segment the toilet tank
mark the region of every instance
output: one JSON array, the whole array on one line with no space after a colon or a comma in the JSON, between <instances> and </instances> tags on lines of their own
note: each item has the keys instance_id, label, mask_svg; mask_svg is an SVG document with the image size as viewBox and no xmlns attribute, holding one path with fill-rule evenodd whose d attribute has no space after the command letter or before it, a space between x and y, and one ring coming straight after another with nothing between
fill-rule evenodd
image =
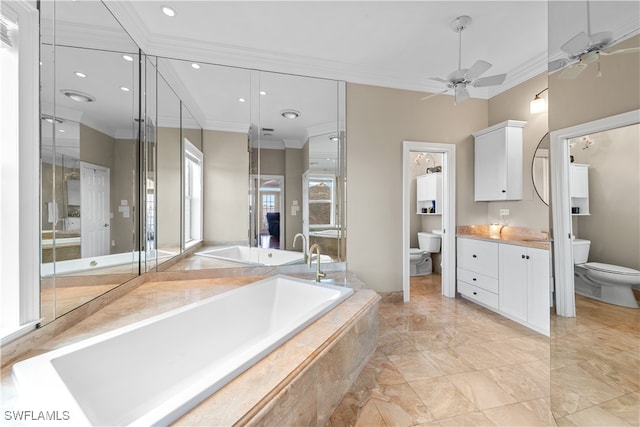
<instances>
[{"instance_id":1,"label":"toilet tank","mask_svg":"<svg viewBox=\"0 0 640 427\"><path fill-rule=\"evenodd\" d=\"M573 252L574 264L583 264L587 262L590 248L590 241L583 239L577 239L577 238L573 240Z\"/></svg>"},{"instance_id":2,"label":"toilet tank","mask_svg":"<svg viewBox=\"0 0 640 427\"><path fill-rule=\"evenodd\" d=\"M418 232L418 238L419 248L424 251L432 253L438 253L440 250L441 240L440 236L436 235L437 234L422 232Z\"/></svg>"}]
</instances>

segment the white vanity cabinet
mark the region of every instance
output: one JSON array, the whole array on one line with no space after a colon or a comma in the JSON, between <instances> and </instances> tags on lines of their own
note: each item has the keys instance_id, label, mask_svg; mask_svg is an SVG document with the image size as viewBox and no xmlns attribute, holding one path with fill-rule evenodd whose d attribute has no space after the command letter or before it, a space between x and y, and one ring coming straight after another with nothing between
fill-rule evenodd
<instances>
[{"instance_id":1,"label":"white vanity cabinet","mask_svg":"<svg viewBox=\"0 0 640 427\"><path fill-rule=\"evenodd\" d=\"M550 287L550 263L549 250L472 238L457 237L457 290L464 297L545 335L549 335L550 327L549 295Z\"/></svg>"},{"instance_id":2,"label":"white vanity cabinet","mask_svg":"<svg viewBox=\"0 0 640 427\"><path fill-rule=\"evenodd\" d=\"M510 318L539 331L548 333L550 328L549 297L550 275L549 250L509 244L499 244L499 281L500 285L499 300L500 311Z\"/></svg>"},{"instance_id":3,"label":"white vanity cabinet","mask_svg":"<svg viewBox=\"0 0 640 427\"><path fill-rule=\"evenodd\" d=\"M523 128L527 122L523 121L508 120L472 134L475 138L474 147L474 175L475 201L521 200L523 196Z\"/></svg>"},{"instance_id":4,"label":"white vanity cabinet","mask_svg":"<svg viewBox=\"0 0 640 427\"><path fill-rule=\"evenodd\" d=\"M417 211L418 214L441 214L442 210L442 173L439 172L418 176L416 179L416 185L417 195L416 199ZM435 204L435 211L429 211Z\"/></svg>"}]
</instances>

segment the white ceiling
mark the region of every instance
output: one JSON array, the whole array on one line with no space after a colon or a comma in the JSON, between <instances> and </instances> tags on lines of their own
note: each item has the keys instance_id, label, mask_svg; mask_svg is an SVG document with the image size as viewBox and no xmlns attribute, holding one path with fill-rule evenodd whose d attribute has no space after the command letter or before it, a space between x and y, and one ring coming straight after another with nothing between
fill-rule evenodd
<instances>
[{"instance_id":1,"label":"white ceiling","mask_svg":"<svg viewBox=\"0 0 640 427\"><path fill-rule=\"evenodd\" d=\"M462 67L467 68L480 58L494 65L485 75L508 73L505 82L498 87L469 89L472 97L487 99L546 71L548 61L561 56L560 46L579 32L586 31L586 1L295 1L138 1L104 0L112 16L103 9L97 12L97 2L41 2L44 8L56 4L56 43L99 49L135 52L137 48L126 38L114 35L116 18L146 54L190 61L159 64L160 70L200 124L207 129L235 130L247 128L249 104L239 105L236 100L256 87L249 71L224 66L240 67L427 92L440 92L444 87L429 77L445 77L458 67L458 36L449 25L459 15L470 15L473 21L462 34ZM297 77L262 73L256 85L265 85L272 110L261 118L260 126L287 130L277 113L284 108L300 109L306 122L296 122L310 136L321 133L327 117L315 117L321 111L336 113L317 102L305 102L329 91L323 84L311 84L306 93L300 86L286 95L284 80ZM591 32L611 30L616 40L639 33L640 1L591 1ZM91 93L90 80L103 85L114 77L106 58L93 60L94 74L79 84L87 85L86 92ZM85 60L85 54L70 55L68 62L56 61L56 80L75 69L73 61ZM161 5L170 5L178 13L172 19L161 13ZM285 133L277 136L287 145L290 139L299 140L300 134ZM192 60L204 64L197 74L190 66ZM132 121L123 114L122 122ZM115 56L112 61L122 67ZM123 95L114 90L114 97ZM108 75L99 77L100 70Z\"/></svg>"}]
</instances>

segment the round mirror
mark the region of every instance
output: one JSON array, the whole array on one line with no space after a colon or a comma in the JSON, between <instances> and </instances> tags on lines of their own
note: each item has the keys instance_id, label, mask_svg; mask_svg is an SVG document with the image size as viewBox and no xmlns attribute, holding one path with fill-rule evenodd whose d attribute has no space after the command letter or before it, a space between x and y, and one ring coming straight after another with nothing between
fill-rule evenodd
<instances>
[{"instance_id":1,"label":"round mirror","mask_svg":"<svg viewBox=\"0 0 640 427\"><path fill-rule=\"evenodd\" d=\"M549 191L549 179L550 175L549 170L549 154L550 142L549 131L542 138L539 143L533 157L531 170L534 187L539 198L547 205L549 205L550 194Z\"/></svg>"}]
</instances>

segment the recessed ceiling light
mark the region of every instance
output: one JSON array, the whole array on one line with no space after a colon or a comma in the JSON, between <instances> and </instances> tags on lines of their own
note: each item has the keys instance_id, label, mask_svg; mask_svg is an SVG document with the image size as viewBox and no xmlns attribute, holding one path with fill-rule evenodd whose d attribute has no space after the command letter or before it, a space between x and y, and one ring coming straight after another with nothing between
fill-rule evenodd
<instances>
[{"instance_id":1,"label":"recessed ceiling light","mask_svg":"<svg viewBox=\"0 0 640 427\"><path fill-rule=\"evenodd\" d=\"M61 124L65 122L63 120L59 118L55 118L51 116L47 115L42 115L42 119L50 123L54 123L54 121Z\"/></svg>"},{"instance_id":2,"label":"recessed ceiling light","mask_svg":"<svg viewBox=\"0 0 640 427\"><path fill-rule=\"evenodd\" d=\"M294 119L300 116L301 115L300 112L299 112L295 110L283 110L281 113L282 116L288 119Z\"/></svg>"},{"instance_id":3,"label":"recessed ceiling light","mask_svg":"<svg viewBox=\"0 0 640 427\"><path fill-rule=\"evenodd\" d=\"M334 135L332 136L331 136L328 138L332 141L337 141L338 139L338 137Z\"/></svg>"},{"instance_id":4,"label":"recessed ceiling light","mask_svg":"<svg viewBox=\"0 0 640 427\"><path fill-rule=\"evenodd\" d=\"M58 132L63 133L66 131L63 129L58 129Z\"/></svg>"},{"instance_id":5,"label":"recessed ceiling light","mask_svg":"<svg viewBox=\"0 0 640 427\"><path fill-rule=\"evenodd\" d=\"M193 63L191 64L192 68L196 69L200 69L201 67L200 65L196 63Z\"/></svg>"},{"instance_id":6,"label":"recessed ceiling light","mask_svg":"<svg viewBox=\"0 0 640 427\"><path fill-rule=\"evenodd\" d=\"M263 96L268 94L267 93L267 92L263 90L262 90L258 93Z\"/></svg>"},{"instance_id":7,"label":"recessed ceiling light","mask_svg":"<svg viewBox=\"0 0 640 427\"><path fill-rule=\"evenodd\" d=\"M163 6L162 8L162 12L167 16L172 17L174 17L176 14L175 10L167 6Z\"/></svg>"},{"instance_id":8,"label":"recessed ceiling light","mask_svg":"<svg viewBox=\"0 0 640 427\"><path fill-rule=\"evenodd\" d=\"M123 55L122 58L126 61L131 62L133 61L133 57L129 56L131 55Z\"/></svg>"},{"instance_id":9,"label":"recessed ceiling light","mask_svg":"<svg viewBox=\"0 0 640 427\"><path fill-rule=\"evenodd\" d=\"M121 85L120 89L125 92L129 92L131 90L128 87L122 86Z\"/></svg>"},{"instance_id":10,"label":"recessed ceiling light","mask_svg":"<svg viewBox=\"0 0 640 427\"><path fill-rule=\"evenodd\" d=\"M92 96L78 91L67 89L62 89L60 92L69 98L77 102L92 102L96 99Z\"/></svg>"},{"instance_id":11,"label":"recessed ceiling light","mask_svg":"<svg viewBox=\"0 0 640 427\"><path fill-rule=\"evenodd\" d=\"M75 72L75 75L82 78L86 78L88 76L84 73L80 72Z\"/></svg>"},{"instance_id":12,"label":"recessed ceiling light","mask_svg":"<svg viewBox=\"0 0 640 427\"><path fill-rule=\"evenodd\" d=\"M239 98L238 100L239 102L244 103L246 100L243 98Z\"/></svg>"}]
</instances>

